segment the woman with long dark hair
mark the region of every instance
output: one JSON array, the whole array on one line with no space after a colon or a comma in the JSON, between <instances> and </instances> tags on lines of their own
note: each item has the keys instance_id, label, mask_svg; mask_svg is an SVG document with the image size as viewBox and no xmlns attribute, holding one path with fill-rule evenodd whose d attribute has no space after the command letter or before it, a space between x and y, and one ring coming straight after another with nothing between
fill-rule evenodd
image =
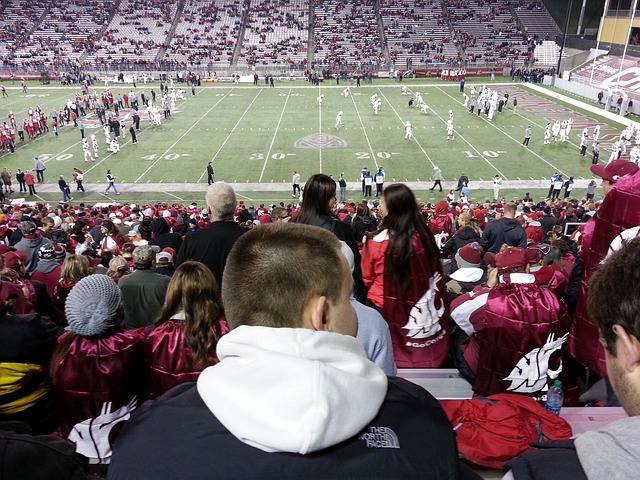
<instances>
[{"instance_id":1,"label":"woman with long dark hair","mask_svg":"<svg viewBox=\"0 0 640 480\"><path fill-rule=\"evenodd\" d=\"M148 375L148 393L150 398L155 398L179 383L194 382L204 368L217 363L216 346L218 339L229 331L224 316L220 292L215 277L205 265L196 261L186 261L177 268L168 287L162 311L154 327L145 340L145 358Z\"/></svg>"},{"instance_id":2,"label":"woman with long dark hair","mask_svg":"<svg viewBox=\"0 0 640 480\"><path fill-rule=\"evenodd\" d=\"M355 293L357 298L364 288L360 268L361 255L353 232L350 226L342 222L333 212L333 208L336 203L336 183L330 176L323 174L313 174L304 185L302 205L299 214L292 218L292 222L316 226L331 231L340 240L345 242L353 252L355 265L353 275L355 283Z\"/></svg>"},{"instance_id":3,"label":"woman with long dark hair","mask_svg":"<svg viewBox=\"0 0 640 480\"><path fill-rule=\"evenodd\" d=\"M449 309L446 303L446 288L434 236L420 213L413 192L403 184L394 184L385 188L379 206L383 217L378 229L367 236L363 251L362 270L364 283L369 288L368 299L371 305L378 309L389 323L397 367L429 368L441 366L447 356L449 341L447 330L449 317Z\"/></svg>"}]
</instances>

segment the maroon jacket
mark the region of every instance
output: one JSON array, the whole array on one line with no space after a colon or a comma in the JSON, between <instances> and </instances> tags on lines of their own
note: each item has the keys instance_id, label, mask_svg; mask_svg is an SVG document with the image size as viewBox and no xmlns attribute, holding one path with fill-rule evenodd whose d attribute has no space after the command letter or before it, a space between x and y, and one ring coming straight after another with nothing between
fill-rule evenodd
<instances>
[{"instance_id":1,"label":"maroon jacket","mask_svg":"<svg viewBox=\"0 0 640 480\"><path fill-rule=\"evenodd\" d=\"M184 332L184 321L171 319L158 326L148 333L144 343L144 350L148 387L148 398L156 398L177 385L183 383L196 381L203 368L196 368L191 365L192 349L186 344ZM230 331L225 320L220 320L221 336ZM214 364L218 362L218 358L214 356L213 360ZM218 335L213 328L214 335Z\"/></svg>"},{"instance_id":2,"label":"maroon jacket","mask_svg":"<svg viewBox=\"0 0 640 480\"><path fill-rule=\"evenodd\" d=\"M566 308L547 287L534 283L533 275L526 275L533 283L513 283L511 275L504 275L502 283L490 290L485 308L483 325L476 327L479 346L479 359L474 392L485 396L501 393L519 393L543 399L548 389L556 378L562 379L566 397L573 399L577 393L577 374L570 366L571 360L567 352L566 342L571 324L571 320Z\"/></svg>"},{"instance_id":3,"label":"maroon jacket","mask_svg":"<svg viewBox=\"0 0 640 480\"><path fill-rule=\"evenodd\" d=\"M384 304L385 318L389 324L396 364L402 368L438 368L445 362L448 353L450 341L448 333L450 314L446 286L439 259L435 254L435 245L432 246L432 252L426 252L418 234L414 234L410 262L410 280L408 289L402 289L394 280L390 272L384 272Z\"/></svg>"},{"instance_id":4,"label":"maroon jacket","mask_svg":"<svg viewBox=\"0 0 640 480\"><path fill-rule=\"evenodd\" d=\"M52 366L52 381L57 398L61 433L66 438L76 443L76 450L90 459L90 463L108 463L111 453L112 443L133 410L141 403L145 392L143 362L143 328L124 332L118 332L110 336L100 338L76 336L71 342L64 356L56 365ZM64 342L69 333L59 338L59 343Z\"/></svg>"},{"instance_id":5,"label":"maroon jacket","mask_svg":"<svg viewBox=\"0 0 640 480\"><path fill-rule=\"evenodd\" d=\"M606 255L612 242L622 231L640 225L640 170L634 174L622 177L606 196L601 207L594 217L586 223L582 240L582 248L580 258L582 269L581 289L569 340L569 350L580 363L602 375L606 375L606 368L604 350L599 341L599 333L597 327L588 315L586 307L588 281Z\"/></svg>"}]
</instances>

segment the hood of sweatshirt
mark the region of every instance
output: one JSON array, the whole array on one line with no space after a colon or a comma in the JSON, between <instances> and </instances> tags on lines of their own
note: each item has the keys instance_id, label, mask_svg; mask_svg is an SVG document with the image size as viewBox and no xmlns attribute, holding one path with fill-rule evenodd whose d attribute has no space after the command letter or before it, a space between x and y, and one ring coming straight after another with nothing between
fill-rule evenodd
<instances>
[{"instance_id":1,"label":"hood of sweatshirt","mask_svg":"<svg viewBox=\"0 0 640 480\"><path fill-rule=\"evenodd\" d=\"M42 273L46 274L50 273L54 270L61 265L59 261L55 259L40 259L37 265L36 270Z\"/></svg>"},{"instance_id":2,"label":"hood of sweatshirt","mask_svg":"<svg viewBox=\"0 0 640 480\"><path fill-rule=\"evenodd\" d=\"M502 230L506 232L514 229L518 227L519 225L517 221L513 219L504 217L499 221L499 225L500 225Z\"/></svg>"},{"instance_id":3,"label":"hood of sweatshirt","mask_svg":"<svg viewBox=\"0 0 640 480\"><path fill-rule=\"evenodd\" d=\"M441 200L436 203L435 208L435 215L443 215L447 214L449 210L449 206L447 202L445 200Z\"/></svg>"},{"instance_id":4,"label":"hood of sweatshirt","mask_svg":"<svg viewBox=\"0 0 640 480\"><path fill-rule=\"evenodd\" d=\"M478 240L480 239L480 235L472 228L468 226L466 226L460 229L459 229L456 235L458 236L460 240L470 241L473 240Z\"/></svg>"},{"instance_id":5,"label":"hood of sweatshirt","mask_svg":"<svg viewBox=\"0 0 640 480\"><path fill-rule=\"evenodd\" d=\"M637 478L640 470L640 438L638 434L640 427L640 417L635 416L612 423L599 430L584 433L576 437L575 446L581 464L586 475L589 480L614 479L626 479Z\"/></svg>"},{"instance_id":6,"label":"hood of sweatshirt","mask_svg":"<svg viewBox=\"0 0 640 480\"><path fill-rule=\"evenodd\" d=\"M336 333L322 332L306 329L275 328L251 326L240 326L221 338L216 347L219 363L204 370L197 381L198 392L209 409L232 434L245 443L266 452L288 452L306 454L335 445L356 435L376 416L386 395L387 378L381 369L367 359L362 346L355 338Z\"/></svg>"},{"instance_id":7,"label":"hood of sweatshirt","mask_svg":"<svg viewBox=\"0 0 640 480\"><path fill-rule=\"evenodd\" d=\"M162 234L169 233L170 229L165 219L161 217L153 219L150 224L150 228L152 233L157 237Z\"/></svg>"}]
</instances>

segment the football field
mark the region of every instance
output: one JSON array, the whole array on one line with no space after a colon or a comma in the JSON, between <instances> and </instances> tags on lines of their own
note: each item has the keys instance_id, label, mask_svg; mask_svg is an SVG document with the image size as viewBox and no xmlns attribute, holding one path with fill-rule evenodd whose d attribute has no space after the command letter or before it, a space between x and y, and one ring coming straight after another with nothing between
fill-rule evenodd
<instances>
[{"instance_id":1,"label":"football field","mask_svg":"<svg viewBox=\"0 0 640 480\"><path fill-rule=\"evenodd\" d=\"M13 171L31 169L36 155L46 161L46 185L37 194L46 201L58 201L57 178L62 174L71 181L74 166L84 171L87 193L74 195L74 202L96 203L109 200L103 193L107 167L117 176L121 202L202 201L207 186L206 165L211 160L216 179L235 184L240 198L261 202L288 201L292 171L297 168L303 180L320 171L338 177L342 172L349 183L349 201L363 200L359 185L361 167L367 167L373 172L384 167L387 184L396 181L410 182L422 202L443 198L430 190L434 166L440 166L445 177L445 188L454 188L456 178L464 171L470 178L470 200L483 201L489 196L489 182L496 173L503 178L503 193L508 199L530 190L538 200L545 193L549 177L556 171L578 179L590 179L591 155L579 156L579 136L585 126L591 131L597 122L601 125L601 161L608 160L607 148L623 128L579 109L555 102L520 85L469 79L464 91L483 84L509 96L509 105L490 122L485 115L469 114L457 83L375 80L372 85L351 86L349 95L344 94L347 83L326 82L319 88L302 81L277 82L275 87L225 84L205 85L196 89L195 96L185 87L184 100L178 99L169 119L162 118L162 125L150 125L145 107L141 107L138 143L133 146L128 130L131 123L131 109L120 109L119 119L126 127L126 136L120 139L121 152L108 153L103 129L96 115L90 112L84 119L85 135L95 134L99 142L99 158L86 164L83 159L80 132L70 124L60 128L58 137L51 134L17 143L16 154L3 153L1 166ZM0 111L6 119L10 109L21 122L29 108L39 105L48 116L52 106L60 110L80 87L53 87L32 85L26 94L7 85L9 97L1 100ZM545 123L573 118L573 128L568 142L542 145ZM407 103L418 92L429 107L427 114ZM447 141L446 128L449 110L453 112L455 136ZM159 84L137 85L136 94L159 92ZM131 84L109 85L115 96L132 90ZM529 148L522 147L525 128L530 125L533 132ZM369 98L376 93L381 100L381 109L376 115ZM413 125L413 140L404 139L406 121ZM89 88L99 94L106 88L100 83ZM341 110L343 127L335 127L336 116ZM514 97L519 101L516 112L511 104ZM583 188L576 188L576 196L584 196ZM401 85L408 87L408 94L402 95ZM316 97L324 95L321 107Z\"/></svg>"}]
</instances>

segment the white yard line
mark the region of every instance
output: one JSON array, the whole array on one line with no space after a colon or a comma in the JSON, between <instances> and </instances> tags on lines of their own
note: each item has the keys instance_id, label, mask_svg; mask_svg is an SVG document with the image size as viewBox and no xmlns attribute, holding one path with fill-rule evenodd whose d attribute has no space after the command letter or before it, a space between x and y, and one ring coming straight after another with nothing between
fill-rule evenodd
<instances>
[{"instance_id":1,"label":"white yard line","mask_svg":"<svg viewBox=\"0 0 640 480\"><path fill-rule=\"evenodd\" d=\"M318 106L319 114L319 126L318 130L320 137L322 134L322 108L319 104ZM322 172L322 168L323 158L322 159L323 149L321 144L320 144L318 149L319 153L319 172ZM321 93L322 95L321 89L319 84L318 86L318 97Z\"/></svg>"},{"instance_id":2,"label":"white yard line","mask_svg":"<svg viewBox=\"0 0 640 480\"><path fill-rule=\"evenodd\" d=\"M211 159L211 163L215 160L232 135L235 131L238 126L253 104L261 93L263 89L260 89L254 98L249 105L245 110L240 118L236 123ZM214 107L218 105L222 100L226 98L227 94L214 105ZM204 172L198 180L198 184L201 181L204 175Z\"/></svg>"},{"instance_id":3,"label":"white yard line","mask_svg":"<svg viewBox=\"0 0 640 480\"><path fill-rule=\"evenodd\" d=\"M436 165L418 140L417 140L415 135L413 135L413 140L420 149L424 155L431 164L432 167L435 167ZM380 89L378 86L378 90L389 106L394 112L401 122L404 127L405 122L395 108L394 108L392 103L391 103Z\"/></svg>"},{"instance_id":4,"label":"white yard line","mask_svg":"<svg viewBox=\"0 0 640 480\"><path fill-rule=\"evenodd\" d=\"M375 172L379 171L379 166L377 160L367 133L366 128L364 124L358 108L353 95L350 95L353 104L357 115L359 119L366 141L368 145L371 156L375 164Z\"/></svg>"},{"instance_id":5,"label":"white yard line","mask_svg":"<svg viewBox=\"0 0 640 480\"><path fill-rule=\"evenodd\" d=\"M211 107L207 112L191 125L192 126L183 133L169 148L165 150L165 152L144 171L133 183L138 183L141 178L145 175L169 152L193 129L195 128L197 124L205 118L227 95L225 94L222 98ZM234 90L232 89L229 93Z\"/></svg>"},{"instance_id":6,"label":"white yard line","mask_svg":"<svg viewBox=\"0 0 640 480\"><path fill-rule=\"evenodd\" d=\"M556 171L560 173L565 176L569 176L559 168L546 160L535 152L530 149L532 148L527 148L526 150L533 155L541 160ZM493 123L491 122L485 122L501 132L505 136L511 139L515 142L520 146L523 145L521 141L515 138L510 135L505 131ZM458 103L463 104L460 101L446 92L439 88L438 88L441 92L448 96ZM508 179L500 173L503 179L506 180ZM473 146L472 148L480 154ZM467 142L470 146L469 142Z\"/></svg>"},{"instance_id":7,"label":"white yard line","mask_svg":"<svg viewBox=\"0 0 640 480\"><path fill-rule=\"evenodd\" d=\"M270 157L273 146L286 109L291 92L291 89L289 89L279 118L276 127L270 144L264 161L260 176L258 182L262 182L262 181L267 164Z\"/></svg>"},{"instance_id":8,"label":"white yard line","mask_svg":"<svg viewBox=\"0 0 640 480\"><path fill-rule=\"evenodd\" d=\"M186 202L184 201L186 200L178 196L174 195L169 192L165 191L161 192L166 195L171 196L178 200L182 202Z\"/></svg>"}]
</instances>

